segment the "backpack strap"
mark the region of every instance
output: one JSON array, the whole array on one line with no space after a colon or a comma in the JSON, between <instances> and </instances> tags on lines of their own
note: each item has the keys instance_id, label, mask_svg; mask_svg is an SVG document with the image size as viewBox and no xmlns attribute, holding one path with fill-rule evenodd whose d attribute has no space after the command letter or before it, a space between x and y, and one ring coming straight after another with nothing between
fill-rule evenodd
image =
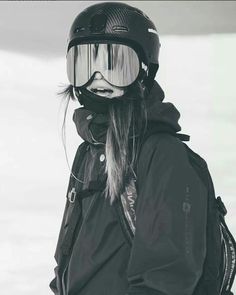
<instances>
[{"instance_id":1,"label":"backpack strap","mask_svg":"<svg viewBox=\"0 0 236 295\"><path fill-rule=\"evenodd\" d=\"M74 186L73 185L77 184L77 188L80 183L78 182L74 176L77 176L80 166L81 163L89 146L89 143L85 141L78 147L78 148L76 153L74 159L71 171L70 178L71 184L70 182L69 189Z\"/></svg>"},{"instance_id":2,"label":"backpack strap","mask_svg":"<svg viewBox=\"0 0 236 295\"><path fill-rule=\"evenodd\" d=\"M72 169L72 174L71 172L67 193L67 215L65 219L64 226L67 224L68 225L67 230L60 247L64 255L69 255L73 241L74 233L77 225L81 220L82 214L81 205L81 201L77 197L78 189L82 184L76 180L74 176L77 176L82 160L84 157L87 150L88 144L87 142L83 142L78 148L73 162ZM68 211L72 212L70 215Z\"/></svg>"},{"instance_id":3,"label":"backpack strap","mask_svg":"<svg viewBox=\"0 0 236 295\"><path fill-rule=\"evenodd\" d=\"M67 230L61 246L62 251L65 256L69 255L73 243L73 239L75 235L76 230L80 227L79 225L82 221L82 199L89 197L92 194L97 191L103 191L105 183L105 178L102 178L101 181L91 181L88 188L82 190L82 183L75 179L78 173L81 164L87 150L89 146L89 143L85 141L79 147L76 153L73 164L72 168L72 172L70 176L70 182L69 187L67 193L67 197L69 210L65 224L67 224Z\"/></svg>"}]
</instances>

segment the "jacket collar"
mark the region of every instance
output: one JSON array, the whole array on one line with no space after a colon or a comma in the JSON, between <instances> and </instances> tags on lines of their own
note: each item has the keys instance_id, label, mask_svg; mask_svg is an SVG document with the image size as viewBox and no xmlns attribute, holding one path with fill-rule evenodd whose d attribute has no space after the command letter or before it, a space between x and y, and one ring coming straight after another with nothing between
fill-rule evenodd
<instances>
[{"instance_id":1,"label":"jacket collar","mask_svg":"<svg viewBox=\"0 0 236 295\"><path fill-rule=\"evenodd\" d=\"M163 91L159 84L155 80L153 86L146 100L147 112L147 118L148 122L153 124L164 123L168 125L175 132L181 131L181 127L178 122L180 117L180 113L174 105L173 103L167 102L163 102L165 96ZM82 139L91 143L96 144L105 144L105 140L108 123L108 119L106 114L97 114L82 107L74 110L73 120L76 126L78 133Z\"/></svg>"}]
</instances>

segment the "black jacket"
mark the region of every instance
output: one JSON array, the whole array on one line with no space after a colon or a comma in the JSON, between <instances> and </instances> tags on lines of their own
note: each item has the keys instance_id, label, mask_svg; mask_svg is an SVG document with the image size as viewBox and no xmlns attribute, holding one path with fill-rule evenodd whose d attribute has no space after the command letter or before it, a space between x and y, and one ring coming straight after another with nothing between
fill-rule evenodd
<instances>
[{"instance_id":1,"label":"black jacket","mask_svg":"<svg viewBox=\"0 0 236 295\"><path fill-rule=\"evenodd\" d=\"M206 251L206 235L207 191L204 185L190 164L183 144L180 139L166 133L150 135L142 146L137 165L136 191L129 200L129 194L120 198L122 206L111 206L101 193L100 188L92 185L103 182L105 162L104 157L104 145L95 145L84 127L83 137L87 145L86 152L81 160L77 178L85 180L77 188L77 193L74 204L67 199L55 254L57 265L55 269L55 278L50 282L50 287L55 294L62 295L187 295L193 294L194 289L201 275ZM152 124L165 123L176 132L181 130L178 121L180 114L172 103L164 103L158 96L158 84L155 84L148 99L148 119ZM67 195L70 199L73 194L72 186L70 181ZM75 226L67 225L70 220L77 220ZM131 199L135 204L131 209L127 203ZM76 156L79 157L81 146ZM91 165L89 170L88 160Z\"/></svg>"}]
</instances>

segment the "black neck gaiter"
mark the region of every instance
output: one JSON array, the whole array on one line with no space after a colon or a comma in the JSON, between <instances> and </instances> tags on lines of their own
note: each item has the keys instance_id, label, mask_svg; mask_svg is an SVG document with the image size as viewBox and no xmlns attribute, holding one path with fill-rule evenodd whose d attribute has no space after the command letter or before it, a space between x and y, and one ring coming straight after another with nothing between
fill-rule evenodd
<instances>
[{"instance_id":1,"label":"black neck gaiter","mask_svg":"<svg viewBox=\"0 0 236 295\"><path fill-rule=\"evenodd\" d=\"M82 105L84 105L85 109L89 110L98 114L104 114L108 113L109 106L112 104L114 105L115 104L122 100L127 99L125 95L124 95L120 97L113 98L111 99L97 95L91 92L84 88L79 91L81 92L79 95L79 100Z\"/></svg>"}]
</instances>

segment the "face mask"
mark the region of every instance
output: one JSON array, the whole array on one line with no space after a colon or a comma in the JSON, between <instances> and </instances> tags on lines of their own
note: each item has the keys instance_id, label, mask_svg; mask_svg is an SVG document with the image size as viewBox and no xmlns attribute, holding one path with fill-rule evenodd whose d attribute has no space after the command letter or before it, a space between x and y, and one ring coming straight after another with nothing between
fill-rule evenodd
<instances>
[{"instance_id":1,"label":"face mask","mask_svg":"<svg viewBox=\"0 0 236 295\"><path fill-rule=\"evenodd\" d=\"M79 94L77 90L74 90L74 94L76 98L77 97L81 105L82 104L85 108L86 109L92 111L96 113L100 113L104 114L108 112L109 107L111 104L115 104L122 99L124 99L124 97L115 98L111 99L97 95L96 94L89 91L85 88L80 88L79 90Z\"/></svg>"}]
</instances>

